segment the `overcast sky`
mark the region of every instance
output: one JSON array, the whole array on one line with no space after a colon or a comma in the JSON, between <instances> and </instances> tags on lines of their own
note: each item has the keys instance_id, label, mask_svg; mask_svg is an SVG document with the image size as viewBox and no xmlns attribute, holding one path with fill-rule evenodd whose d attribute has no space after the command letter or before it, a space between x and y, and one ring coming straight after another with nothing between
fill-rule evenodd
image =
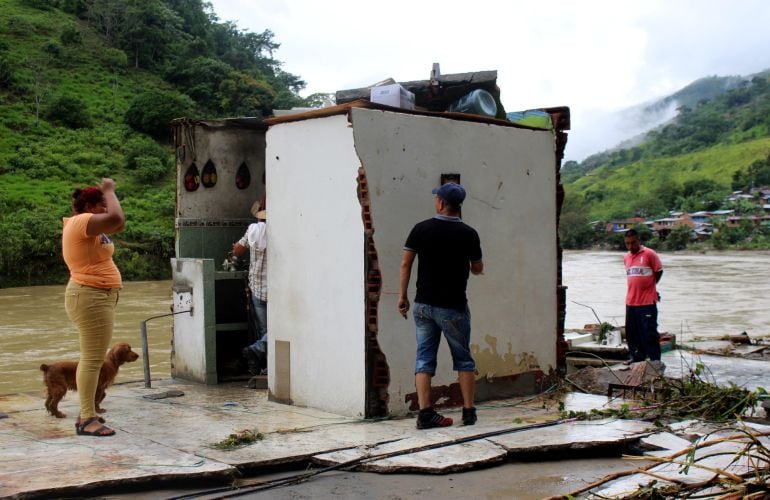
<instances>
[{"instance_id":1,"label":"overcast sky","mask_svg":"<svg viewBox=\"0 0 770 500\"><path fill-rule=\"evenodd\" d=\"M565 159L581 160L587 155L612 146L622 135L609 113L672 93L703 76L746 75L770 68L770 0L613 0L609 1L573 0L460 2L453 0L439 2L392 0L210 0L220 21L235 21L240 28L255 32L271 29L281 47L274 56L283 63L284 70L302 77L308 84L302 95L363 87L390 77L398 81L428 79L432 63L440 62L442 74L497 69L502 101L507 111L565 105L571 107L572 125Z\"/></svg>"}]
</instances>

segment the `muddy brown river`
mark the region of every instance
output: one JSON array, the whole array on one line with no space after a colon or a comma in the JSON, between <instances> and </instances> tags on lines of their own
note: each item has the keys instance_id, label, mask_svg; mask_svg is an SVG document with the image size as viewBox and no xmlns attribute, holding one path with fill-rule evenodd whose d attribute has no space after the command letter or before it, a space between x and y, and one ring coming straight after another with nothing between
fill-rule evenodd
<instances>
[{"instance_id":1,"label":"muddy brown river","mask_svg":"<svg viewBox=\"0 0 770 500\"><path fill-rule=\"evenodd\" d=\"M2 348L0 352L0 394L42 390L42 374L39 370L40 364L58 360L77 359L79 355L79 347L77 331L67 317L64 307L64 285L0 289L0 336ZM141 343L140 322L152 316L169 313L172 301L171 292L171 281L153 281L149 282L126 282L120 296L117 308L113 342L126 341L141 355ZM151 377L168 377L170 372L171 317L150 320L147 324L149 344ZM143 365L141 360L121 366L118 381L143 380Z\"/></svg>"},{"instance_id":2,"label":"muddy brown river","mask_svg":"<svg viewBox=\"0 0 770 500\"><path fill-rule=\"evenodd\" d=\"M749 335L770 336L770 252L725 252L704 254L692 253L660 253L665 272L657 288L662 297L659 306L659 331L673 333L686 340L695 337L717 337L746 331ZM569 251L564 253L563 280L567 289L567 311L565 328L579 328L588 323L596 323L596 317L616 325L623 325L625 315L625 277L622 252Z\"/></svg>"},{"instance_id":3,"label":"muddy brown river","mask_svg":"<svg viewBox=\"0 0 770 500\"><path fill-rule=\"evenodd\" d=\"M745 331L751 335L770 336L770 274L767 270L770 263L770 252L726 252L710 254L661 254L665 272L659 288L662 296L659 315L660 330L676 334L681 338L712 337ZM40 363L78 358L78 335L64 312L64 285L0 289L0 394L41 390ZM568 288L566 328L577 328L596 321L595 313L601 320L620 325L624 320L625 278L621 252L568 251L564 254L563 277ZM125 282L118 306L114 341L128 341L139 353L141 349L140 322L152 316L169 313L171 303L171 281ZM151 374L153 378L169 376L171 319L167 317L148 321ZM141 380L144 374L141 361L122 366L119 381Z\"/></svg>"}]
</instances>

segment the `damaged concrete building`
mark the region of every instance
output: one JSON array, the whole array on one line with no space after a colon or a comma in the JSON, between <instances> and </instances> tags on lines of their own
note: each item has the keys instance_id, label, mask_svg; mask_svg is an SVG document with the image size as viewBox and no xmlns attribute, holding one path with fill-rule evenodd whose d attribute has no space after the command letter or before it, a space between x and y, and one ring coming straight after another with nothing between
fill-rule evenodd
<instances>
[{"instance_id":1,"label":"damaged concrete building","mask_svg":"<svg viewBox=\"0 0 770 500\"><path fill-rule=\"evenodd\" d=\"M471 345L478 369L477 401L538 392L545 377L564 367L563 327L565 291L561 281L561 255L557 233L562 191L558 175L569 126L569 108L545 109L553 127L535 128L501 119L446 111L448 103L477 88L489 89L499 103L495 72L438 76L432 81L402 83L415 97L414 111L387 106L365 100L367 89L338 92L336 106L261 120L176 121L175 133L178 155L177 256L172 263L176 312L192 305L194 314L175 316L171 375L210 384L237 375L240 351L248 342L248 329L242 309L245 271L220 270L221 261L252 220L248 215L251 204L266 194L268 213L268 388L271 399L355 417L399 416L417 408L414 380L414 322L404 320L397 311L400 257L410 227L434 214L431 190L446 181L460 181L468 191L461 217L481 235L486 274L469 279L468 296L473 319ZM437 407L460 404L460 392L446 344L442 342L433 388Z\"/></svg>"}]
</instances>

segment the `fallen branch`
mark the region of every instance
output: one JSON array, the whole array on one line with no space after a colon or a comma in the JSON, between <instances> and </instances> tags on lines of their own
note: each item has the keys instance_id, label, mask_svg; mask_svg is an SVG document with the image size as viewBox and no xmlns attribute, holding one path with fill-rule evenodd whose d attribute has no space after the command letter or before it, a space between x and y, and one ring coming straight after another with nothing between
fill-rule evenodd
<instances>
[{"instance_id":1,"label":"fallen branch","mask_svg":"<svg viewBox=\"0 0 770 500\"><path fill-rule=\"evenodd\" d=\"M760 474L759 468L744 474L735 474L721 469L698 464L694 458L690 461L683 462L674 459L683 455L693 456L696 450L726 442L740 440L748 445L742 452L736 454L736 457L744 456L752 444L757 445L764 454L759 456L748 455L766 463L770 463L770 454L757 438L761 437L770 436L770 432L756 432L743 429L740 433L705 441L674 453L670 457L632 456L624 455L623 458L629 460L643 460L656 462L644 467L614 473L581 488L564 495L552 496L547 500L567 500L621 478L637 474L644 474L674 484L681 483L675 479L663 477L649 470L663 463L671 463L686 467L693 466L716 473L715 478L684 487L688 492L712 486L716 479L722 475L731 479L735 485L744 485L746 478L753 478L763 485L768 479L770 471L766 468L765 475ZM744 440L748 438L748 443Z\"/></svg>"}]
</instances>

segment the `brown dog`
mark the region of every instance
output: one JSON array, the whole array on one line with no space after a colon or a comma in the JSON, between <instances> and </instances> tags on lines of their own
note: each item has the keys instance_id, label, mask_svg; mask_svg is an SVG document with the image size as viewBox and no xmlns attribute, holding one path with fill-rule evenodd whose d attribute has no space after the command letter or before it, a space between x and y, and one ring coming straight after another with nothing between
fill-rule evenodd
<instances>
[{"instance_id":1,"label":"brown dog","mask_svg":"<svg viewBox=\"0 0 770 500\"><path fill-rule=\"evenodd\" d=\"M49 413L58 418L65 418L65 414L58 410L58 404L64 397L68 390L77 390L76 381L76 372L78 365L78 361L61 361L49 365L43 364L39 367L44 374L44 382L47 394L45 406ZM101 413L107 411L99 407L106 395L105 391L114 382L120 366L125 363L136 361L140 356L132 350L130 345L126 343L117 343L106 354L100 373L95 396L96 412Z\"/></svg>"}]
</instances>

